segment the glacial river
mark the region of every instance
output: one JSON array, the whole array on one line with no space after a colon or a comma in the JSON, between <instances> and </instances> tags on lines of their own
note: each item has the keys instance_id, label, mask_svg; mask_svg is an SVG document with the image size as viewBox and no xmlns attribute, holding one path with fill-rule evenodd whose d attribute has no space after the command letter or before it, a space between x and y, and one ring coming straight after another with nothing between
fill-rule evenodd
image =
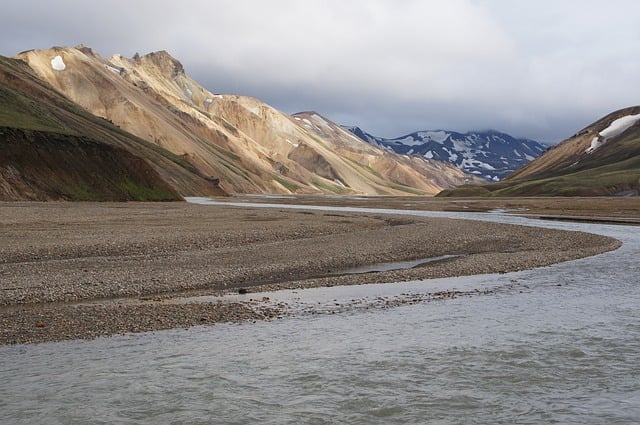
<instances>
[{"instance_id":1,"label":"glacial river","mask_svg":"<svg viewBox=\"0 0 640 425\"><path fill-rule=\"evenodd\" d=\"M287 301L296 315L268 322L220 325L70 342L0 347L0 424L249 424L551 424L640 424L640 227L536 221L498 214L413 213L421 215L462 217L592 232L613 236L625 242L621 249L593 257L523 272L378 285L326 288L269 294L272 302ZM448 299L430 299L421 295L444 289L475 293Z\"/></svg>"}]
</instances>

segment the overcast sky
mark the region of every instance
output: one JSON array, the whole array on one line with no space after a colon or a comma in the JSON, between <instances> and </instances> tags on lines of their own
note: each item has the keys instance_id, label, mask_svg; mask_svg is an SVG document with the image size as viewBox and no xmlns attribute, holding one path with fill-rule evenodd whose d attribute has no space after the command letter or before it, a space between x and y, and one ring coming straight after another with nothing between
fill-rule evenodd
<instances>
[{"instance_id":1,"label":"overcast sky","mask_svg":"<svg viewBox=\"0 0 640 425\"><path fill-rule=\"evenodd\" d=\"M312 109L343 125L357 125L378 136L393 137L424 129L475 130L492 128L549 143L559 142L609 112L640 103L640 0L543 0L531 1L493 0L119 0L90 2L83 0L19 0L3 4L0 55L11 56L23 50L85 44L106 58L117 52L129 57L165 49L182 62L188 74L212 92L254 96L288 113Z\"/></svg>"}]
</instances>

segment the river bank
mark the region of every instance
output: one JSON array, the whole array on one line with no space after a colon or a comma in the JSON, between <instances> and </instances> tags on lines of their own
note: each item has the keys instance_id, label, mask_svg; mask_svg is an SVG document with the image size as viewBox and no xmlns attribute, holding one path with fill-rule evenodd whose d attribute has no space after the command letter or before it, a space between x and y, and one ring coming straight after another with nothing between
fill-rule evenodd
<instances>
[{"instance_id":1,"label":"river bank","mask_svg":"<svg viewBox=\"0 0 640 425\"><path fill-rule=\"evenodd\" d=\"M251 298L251 293L281 289L388 282L522 270L591 255L617 248L620 243L613 239L589 234L473 221L377 214L212 206L177 203L164 204L20 203L1 203L0 208L2 245L0 249L0 344L26 343L72 339L218 323L271 319L286 314L286 305ZM372 273L349 274L351 268L375 264L445 257L413 268ZM246 291L247 300L238 302L177 303L173 300L178 296L216 295Z\"/></svg>"}]
</instances>

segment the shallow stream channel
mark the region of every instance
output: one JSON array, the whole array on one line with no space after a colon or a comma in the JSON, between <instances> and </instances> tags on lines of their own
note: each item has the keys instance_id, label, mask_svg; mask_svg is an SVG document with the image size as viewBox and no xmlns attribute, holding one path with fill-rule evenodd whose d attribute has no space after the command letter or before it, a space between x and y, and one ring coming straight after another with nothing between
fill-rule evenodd
<instances>
[{"instance_id":1,"label":"shallow stream channel","mask_svg":"<svg viewBox=\"0 0 640 425\"><path fill-rule=\"evenodd\" d=\"M605 254L521 272L384 284L281 291L250 296L288 305L293 314L275 320L242 324L227 324L78 341L0 347L0 424L111 424L116 423L267 424L638 424L640 415L640 227L535 220L499 213L452 213L317 207L325 209L472 219L590 232L615 237L623 242L623 247Z\"/></svg>"}]
</instances>

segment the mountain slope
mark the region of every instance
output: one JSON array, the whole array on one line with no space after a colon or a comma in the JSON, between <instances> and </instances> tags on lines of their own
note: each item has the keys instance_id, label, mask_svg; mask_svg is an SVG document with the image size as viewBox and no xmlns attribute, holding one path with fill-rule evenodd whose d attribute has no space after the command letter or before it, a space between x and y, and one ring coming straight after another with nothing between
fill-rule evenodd
<instances>
[{"instance_id":1,"label":"mountain slope","mask_svg":"<svg viewBox=\"0 0 640 425\"><path fill-rule=\"evenodd\" d=\"M471 175L466 175L456 167L447 163L414 156L399 155L362 142L363 141L335 123L315 112L302 112L293 115L294 119L307 130L314 133L347 158L355 171L360 174L368 175L371 180L380 184L386 181L390 187L402 192L418 194L422 192L431 193L439 187L448 187L460 185L466 183L480 183L479 179ZM340 174L344 176L347 170L340 170Z\"/></svg>"},{"instance_id":2,"label":"mountain slope","mask_svg":"<svg viewBox=\"0 0 640 425\"><path fill-rule=\"evenodd\" d=\"M25 63L0 56L0 200L182 200L178 191L185 193L198 193L223 194L218 187L205 179L180 159L121 130L105 120L95 117L65 98L37 77Z\"/></svg>"},{"instance_id":3,"label":"mountain slope","mask_svg":"<svg viewBox=\"0 0 640 425\"><path fill-rule=\"evenodd\" d=\"M640 191L640 106L635 106L611 113L557 145L551 148L540 157L510 175L501 182L474 188L461 188L443 192L443 196L463 196L474 194L497 196L595 196L618 195L637 195Z\"/></svg>"},{"instance_id":4,"label":"mountain slope","mask_svg":"<svg viewBox=\"0 0 640 425\"><path fill-rule=\"evenodd\" d=\"M303 123L255 99L241 96L212 94L187 76L182 65L165 51L127 59L117 54L106 60L87 47L76 48L57 48L24 52L17 56L29 64L41 78L92 113L111 121L120 127L182 158L203 174L219 181L221 188L230 193L337 193L390 195L399 194L434 194L445 188L465 181L464 173L451 173L451 178L444 176L434 180L428 175L420 177L426 168L437 174L439 165L405 161L400 155L394 155L355 139L346 145L328 135L320 136ZM383 157L398 167L377 165ZM375 157L363 165L357 161L366 156Z\"/></svg>"},{"instance_id":5,"label":"mountain slope","mask_svg":"<svg viewBox=\"0 0 640 425\"><path fill-rule=\"evenodd\" d=\"M491 181L498 181L535 158L545 151L546 147L538 142L527 139L517 139L505 133L494 131L460 133L440 130L415 132L408 135L392 139L387 139L373 136L357 127L348 127L350 131L362 139L374 145L386 147L398 153L423 156L427 158L451 163L468 173L476 175Z\"/></svg>"}]
</instances>

